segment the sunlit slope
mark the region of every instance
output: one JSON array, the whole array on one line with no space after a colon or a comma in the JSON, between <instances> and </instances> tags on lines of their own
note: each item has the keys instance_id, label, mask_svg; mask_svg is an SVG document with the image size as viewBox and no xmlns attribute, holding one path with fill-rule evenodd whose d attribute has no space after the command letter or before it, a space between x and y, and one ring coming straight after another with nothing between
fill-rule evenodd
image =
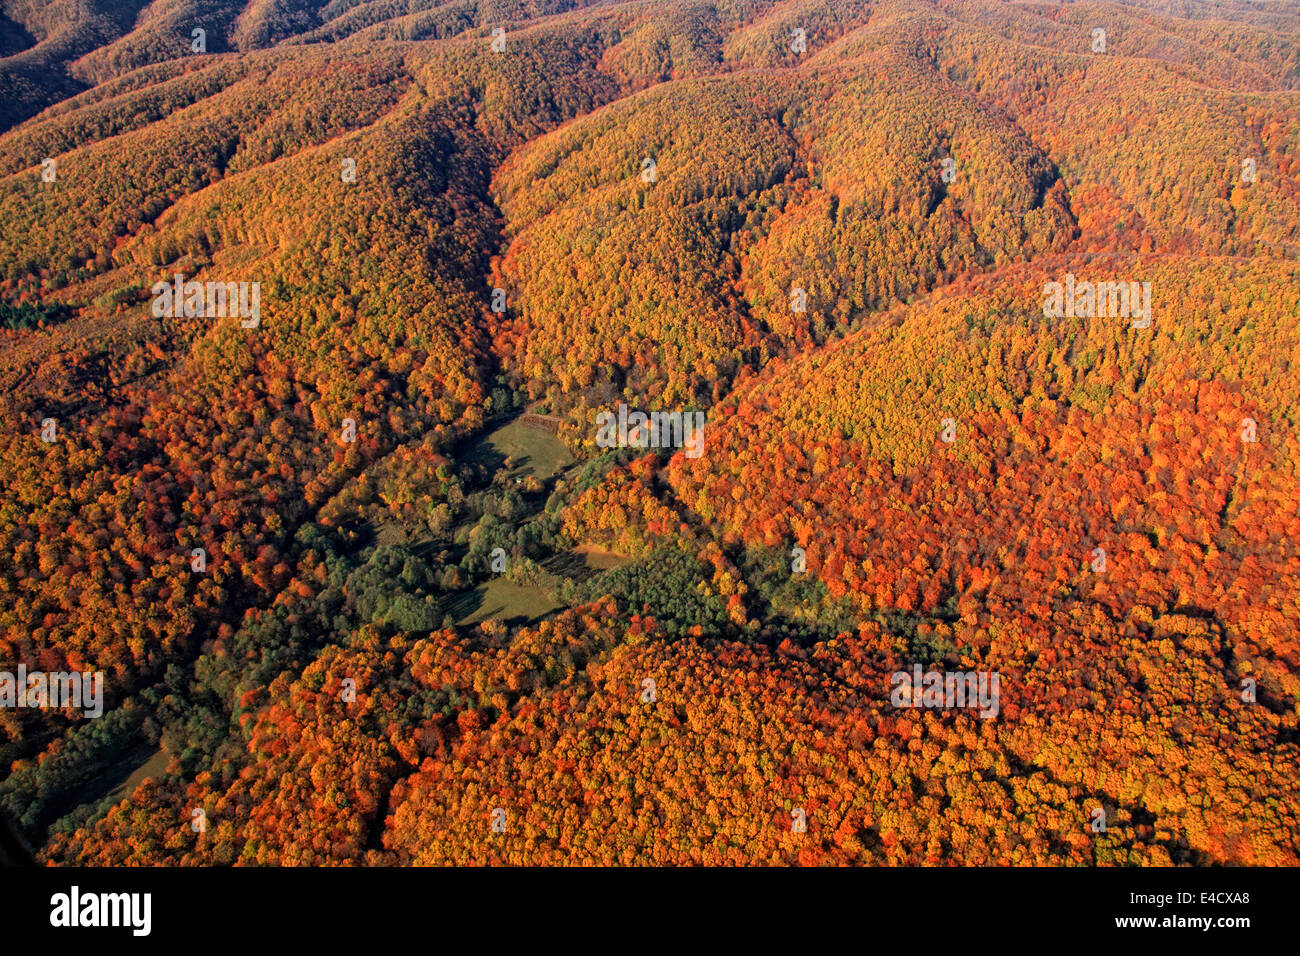
<instances>
[{"instance_id":1,"label":"sunlit slope","mask_svg":"<svg viewBox=\"0 0 1300 956\"><path fill-rule=\"evenodd\" d=\"M1064 246L1074 229L1067 203L1048 160L1005 118L983 111L969 94L917 69L833 71L683 81L627 98L518 150L497 175L496 192L511 240L498 271L512 300L503 346L520 377L542 384L541 368L561 370L546 394L560 406L581 406L621 392L662 403L708 403L740 365L799 340L817 339L852 316L925 290L957 273Z\"/></svg>"},{"instance_id":2,"label":"sunlit slope","mask_svg":"<svg viewBox=\"0 0 1300 956\"><path fill-rule=\"evenodd\" d=\"M1003 112L1051 159L1065 186L1088 248L1189 250L1244 255L1260 253L1295 257L1300 251L1300 167L1295 145L1300 139L1300 52L1295 14L1252 15L1250 24L1164 18L1111 4L1052 6L954 4L948 14L914 4L898 4L813 55L813 63L850 63L862 69L897 59L930 69L971 90L988 109ZM1092 30L1106 30L1103 52L1093 52Z\"/></svg>"},{"instance_id":3,"label":"sunlit slope","mask_svg":"<svg viewBox=\"0 0 1300 956\"><path fill-rule=\"evenodd\" d=\"M937 295L837 344L776 366L743 387L719 409L703 458L674 457L668 473L678 500L724 539L754 547L806 549L808 572L865 612L959 613L964 627L991 627L1008 618L1051 633L1041 615L1052 615L1058 641L1075 639L1077 615L1133 622L1183 613L1215 622L1242 673L1264 674L1279 705L1294 718L1300 613L1296 411L1300 388L1292 358L1299 343L1295 264L1214 262L1098 257L1061 259L984 278L968 291ZM1151 327L1135 329L1129 317L1045 318L1042 283L1064 280L1068 269L1082 280L1135 279L1152 283ZM991 629L975 642L996 648Z\"/></svg>"}]
</instances>

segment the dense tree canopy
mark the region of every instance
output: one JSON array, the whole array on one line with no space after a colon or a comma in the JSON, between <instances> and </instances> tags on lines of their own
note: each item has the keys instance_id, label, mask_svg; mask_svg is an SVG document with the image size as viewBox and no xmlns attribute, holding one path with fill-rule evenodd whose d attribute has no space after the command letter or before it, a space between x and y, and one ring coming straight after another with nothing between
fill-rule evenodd
<instances>
[{"instance_id":1,"label":"dense tree canopy","mask_svg":"<svg viewBox=\"0 0 1300 956\"><path fill-rule=\"evenodd\" d=\"M49 864L1298 864L1300 641L1300 16L1243 0L1053 4L991 0L333 0L11 1L0 22L0 669L104 671L105 714L0 706L0 806ZM998 713L897 705L890 682L913 667L1000 677ZM705 416L699 456L668 443L605 447L595 422L617 406ZM158 310L156 283L256 284L257 315ZM1079 311L1052 313L1048 289L1122 282Z\"/></svg>"}]
</instances>

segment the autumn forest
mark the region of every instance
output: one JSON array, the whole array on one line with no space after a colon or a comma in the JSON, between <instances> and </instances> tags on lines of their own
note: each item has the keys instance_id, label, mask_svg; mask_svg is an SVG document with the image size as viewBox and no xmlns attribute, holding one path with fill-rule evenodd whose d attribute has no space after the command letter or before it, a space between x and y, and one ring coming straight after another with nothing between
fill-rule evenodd
<instances>
[{"instance_id":1,"label":"autumn forest","mask_svg":"<svg viewBox=\"0 0 1300 956\"><path fill-rule=\"evenodd\" d=\"M1300 8L1232 0L0 0L0 817L41 865L1300 865Z\"/></svg>"}]
</instances>

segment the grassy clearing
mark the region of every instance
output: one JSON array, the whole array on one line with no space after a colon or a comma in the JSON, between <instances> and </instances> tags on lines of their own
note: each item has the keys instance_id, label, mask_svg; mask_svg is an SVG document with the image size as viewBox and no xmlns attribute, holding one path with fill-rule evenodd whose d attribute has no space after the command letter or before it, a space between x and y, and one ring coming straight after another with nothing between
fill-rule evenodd
<instances>
[{"instance_id":1,"label":"grassy clearing","mask_svg":"<svg viewBox=\"0 0 1300 956\"><path fill-rule=\"evenodd\" d=\"M606 570L626 565L632 562L633 558L609 551L595 545L583 544L572 549L572 553L580 557L587 568L596 571Z\"/></svg>"},{"instance_id":2,"label":"grassy clearing","mask_svg":"<svg viewBox=\"0 0 1300 956\"><path fill-rule=\"evenodd\" d=\"M514 459L514 466L506 472L511 477L521 479L530 474L545 482L573 464L574 458L560 440L553 434L543 429L527 426L515 419L471 444L466 454L466 461L487 464L494 471L501 469L507 459Z\"/></svg>"},{"instance_id":3,"label":"grassy clearing","mask_svg":"<svg viewBox=\"0 0 1300 956\"><path fill-rule=\"evenodd\" d=\"M158 749L150 755L146 761L138 766L120 783L108 792L107 797L116 803L130 796L139 785L147 778L151 777L160 781L164 776L170 759L163 750Z\"/></svg>"},{"instance_id":4,"label":"grassy clearing","mask_svg":"<svg viewBox=\"0 0 1300 956\"><path fill-rule=\"evenodd\" d=\"M550 591L545 587L530 585L517 585L500 578L495 578L474 589L459 596L451 605L452 614L460 615L457 622L461 625L475 624L488 619L498 619L510 624L536 622L563 606L552 599Z\"/></svg>"}]
</instances>

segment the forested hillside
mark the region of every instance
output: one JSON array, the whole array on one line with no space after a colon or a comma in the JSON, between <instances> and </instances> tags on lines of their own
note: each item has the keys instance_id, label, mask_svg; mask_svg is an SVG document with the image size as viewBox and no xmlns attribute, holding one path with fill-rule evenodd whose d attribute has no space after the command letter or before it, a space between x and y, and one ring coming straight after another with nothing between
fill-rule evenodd
<instances>
[{"instance_id":1,"label":"forested hillside","mask_svg":"<svg viewBox=\"0 0 1300 956\"><path fill-rule=\"evenodd\" d=\"M1242 0L627 0L55 0L0 0L0 672L102 672L104 714L0 701L0 812L46 864L1300 864L1300 803L1300 10ZM894 679L914 671L997 675L992 709L899 699ZM627 409L704 422L698 433L627 428ZM601 425L623 411L616 442Z\"/></svg>"}]
</instances>

